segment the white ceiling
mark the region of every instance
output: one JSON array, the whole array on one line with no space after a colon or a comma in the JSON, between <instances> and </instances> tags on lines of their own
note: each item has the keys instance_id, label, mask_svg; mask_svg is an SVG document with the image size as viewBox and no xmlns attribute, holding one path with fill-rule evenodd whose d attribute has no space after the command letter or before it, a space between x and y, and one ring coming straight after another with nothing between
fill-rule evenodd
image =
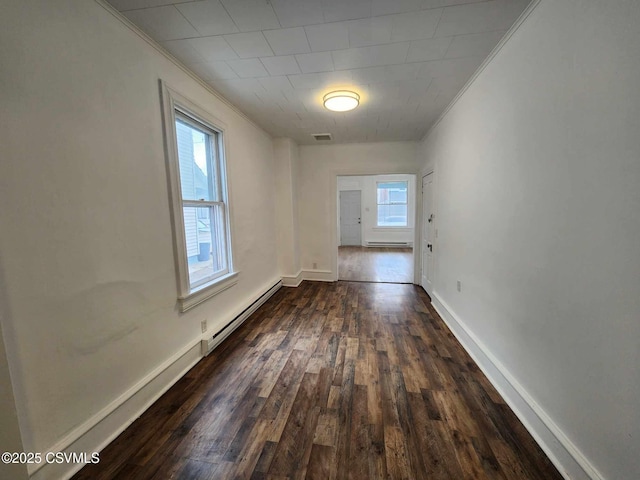
<instances>
[{"instance_id":1,"label":"white ceiling","mask_svg":"<svg viewBox=\"0 0 640 480\"><path fill-rule=\"evenodd\" d=\"M190 1L164 0L109 0L111 4L272 135L291 137L301 144L314 144L311 133L332 133L335 143L365 142L420 139L525 8L530 0L212 0ZM361 106L353 112L337 113L325 111L321 101L323 94L337 88L347 88L362 96Z\"/></svg>"}]
</instances>

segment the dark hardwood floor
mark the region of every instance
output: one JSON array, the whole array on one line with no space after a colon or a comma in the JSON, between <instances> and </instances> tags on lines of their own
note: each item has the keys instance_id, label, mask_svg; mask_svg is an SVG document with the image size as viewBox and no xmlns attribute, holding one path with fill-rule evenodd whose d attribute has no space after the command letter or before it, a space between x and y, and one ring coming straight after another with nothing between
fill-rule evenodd
<instances>
[{"instance_id":1,"label":"dark hardwood floor","mask_svg":"<svg viewBox=\"0 0 640 480\"><path fill-rule=\"evenodd\" d=\"M339 280L356 281L402 283L413 283L413 261L412 248L367 247L357 246L340 246L338 250Z\"/></svg>"},{"instance_id":2,"label":"dark hardwood floor","mask_svg":"<svg viewBox=\"0 0 640 480\"><path fill-rule=\"evenodd\" d=\"M328 283L304 282L297 288L282 288L218 348L196 366L100 454L101 463L84 467L74 479L319 479L442 479L453 480L506 479L562 479L557 471L431 307L423 290L417 286L345 282Z\"/></svg>"}]
</instances>

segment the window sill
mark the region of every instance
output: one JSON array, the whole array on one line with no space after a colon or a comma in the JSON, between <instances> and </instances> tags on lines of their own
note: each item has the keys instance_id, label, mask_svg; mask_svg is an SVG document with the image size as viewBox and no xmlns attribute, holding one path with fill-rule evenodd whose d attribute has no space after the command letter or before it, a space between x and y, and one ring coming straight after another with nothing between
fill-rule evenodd
<instances>
[{"instance_id":1,"label":"window sill","mask_svg":"<svg viewBox=\"0 0 640 480\"><path fill-rule=\"evenodd\" d=\"M413 228L406 226L377 226L372 228L372 230L379 231L387 231L391 230L395 231L402 230L409 231Z\"/></svg>"},{"instance_id":2,"label":"window sill","mask_svg":"<svg viewBox=\"0 0 640 480\"><path fill-rule=\"evenodd\" d=\"M210 283L200 286L189 294L178 298L180 312L185 312L214 296L235 285L238 281L238 271L223 276L216 279Z\"/></svg>"}]
</instances>

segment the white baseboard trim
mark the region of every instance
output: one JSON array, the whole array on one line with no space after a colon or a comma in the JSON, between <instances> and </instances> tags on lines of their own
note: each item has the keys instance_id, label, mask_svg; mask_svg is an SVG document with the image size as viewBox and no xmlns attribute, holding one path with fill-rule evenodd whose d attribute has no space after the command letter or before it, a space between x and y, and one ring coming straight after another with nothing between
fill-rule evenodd
<instances>
[{"instance_id":1,"label":"white baseboard trim","mask_svg":"<svg viewBox=\"0 0 640 480\"><path fill-rule=\"evenodd\" d=\"M113 401L85 421L47 449L42 451L43 456L48 452L86 453L90 460L92 452L99 452L109 444L140 416L199 361L203 358L202 349L203 337L199 337L186 345ZM215 338L216 346L244 321L281 287L282 283L276 278L257 295L250 299L244 307L239 309L233 318L237 317L225 332ZM30 480L68 480L86 464L44 463L29 465Z\"/></svg>"},{"instance_id":2,"label":"white baseboard trim","mask_svg":"<svg viewBox=\"0 0 640 480\"><path fill-rule=\"evenodd\" d=\"M332 282L336 281L336 280L332 271L322 270L303 270L302 275L304 280L315 281Z\"/></svg>"},{"instance_id":3,"label":"white baseboard trim","mask_svg":"<svg viewBox=\"0 0 640 480\"><path fill-rule=\"evenodd\" d=\"M436 310L456 337L473 359L543 450L566 480L604 480L604 478L533 398L529 394L519 382L509 371L487 348L483 343L465 324L442 299L434 290L432 304Z\"/></svg>"},{"instance_id":4,"label":"white baseboard trim","mask_svg":"<svg viewBox=\"0 0 640 480\"><path fill-rule=\"evenodd\" d=\"M303 280L303 270L300 270L296 275L292 276L283 276L282 279L282 285L286 287L298 287Z\"/></svg>"},{"instance_id":5,"label":"white baseboard trim","mask_svg":"<svg viewBox=\"0 0 640 480\"><path fill-rule=\"evenodd\" d=\"M119 435L140 416L202 358L200 351L200 340L199 337L181 349L112 402L88 419L45 451L50 452L86 452L89 458L92 452L99 452ZM29 472L31 480L69 479L82 468L85 464L70 464L42 463L34 466Z\"/></svg>"}]
</instances>

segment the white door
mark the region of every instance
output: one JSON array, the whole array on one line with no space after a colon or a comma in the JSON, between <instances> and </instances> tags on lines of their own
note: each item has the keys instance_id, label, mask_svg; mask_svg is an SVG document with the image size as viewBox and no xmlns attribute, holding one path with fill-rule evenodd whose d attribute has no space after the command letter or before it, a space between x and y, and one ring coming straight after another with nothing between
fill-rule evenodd
<instances>
[{"instance_id":1,"label":"white door","mask_svg":"<svg viewBox=\"0 0 640 480\"><path fill-rule=\"evenodd\" d=\"M361 192L358 190L340 191L340 245L361 245Z\"/></svg>"},{"instance_id":2,"label":"white door","mask_svg":"<svg viewBox=\"0 0 640 480\"><path fill-rule=\"evenodd\" d=\"M422 213L423 217L422 226L422 246L421 251L422 265L421 284L428 294L432 296L433 264L433 243L434 221L435 217L433 213L433 172L423 177L422 182Z\"/></svg>"}]
</instances>

